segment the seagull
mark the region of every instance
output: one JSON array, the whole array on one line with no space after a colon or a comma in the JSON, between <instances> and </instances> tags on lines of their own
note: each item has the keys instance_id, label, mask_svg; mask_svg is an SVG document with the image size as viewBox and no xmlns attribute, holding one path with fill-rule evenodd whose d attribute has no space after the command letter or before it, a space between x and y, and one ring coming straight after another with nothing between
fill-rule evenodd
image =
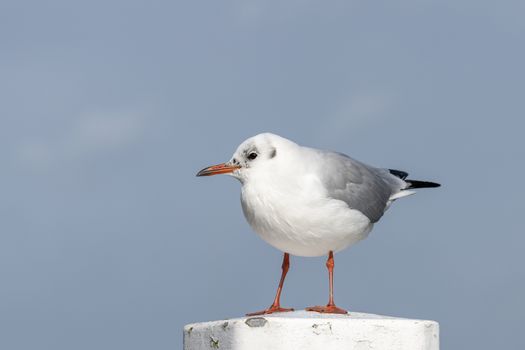
<instances>
[{"instance_id":1,"label":"seagull","mask_svg":"<svg viewBox=\"0 0 525 350\"><path fill-rule=\"evenodd\" d=\"M395 200L414 194L417 188L440 187L439 183L407 179L408 173L398 170L372 167L341 153L300 146L292 141L271 133L261 133L242 142L228 162L207 167L198 172L195 176L210 176L220 174L228 174L241 182L241 202L244 215L251 227L263 240L284 253L281 276L273 303L265 310L247 314L249 316L294 311L280 306L280 296L290 263L290 255L307 257L328 256L326 263L329 280L329 301L327 305L308 307L307 311L326 313L346 314L347 310L335 306L333 294L334 253L342 250L366 238L376 223Z\"/></svg>"}]
</instances>

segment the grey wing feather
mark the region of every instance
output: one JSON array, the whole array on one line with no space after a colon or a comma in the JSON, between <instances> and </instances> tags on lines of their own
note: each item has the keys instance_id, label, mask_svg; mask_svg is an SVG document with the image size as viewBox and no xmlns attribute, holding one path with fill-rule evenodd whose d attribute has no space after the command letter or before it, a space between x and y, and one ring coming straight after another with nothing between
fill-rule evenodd
<instances>
[{"instance_id":1,"label":"grey wing feather","mask_svg":"<svg viewBox=\"0 0 525 350\"><path fill-rule=\"evenodd\" d=\"M330 197L344 201L350 208L359 210L370 219L373 223L378 221L384 213L388 205L391 196L406 187L406 183L393 175L386 169L381 169L372 167L351 158L343 154L331 152L323 152L322 158L330 164L325 164L326 168L337 171L323 171L322 180Z\"/></svg>"}]
</instances>

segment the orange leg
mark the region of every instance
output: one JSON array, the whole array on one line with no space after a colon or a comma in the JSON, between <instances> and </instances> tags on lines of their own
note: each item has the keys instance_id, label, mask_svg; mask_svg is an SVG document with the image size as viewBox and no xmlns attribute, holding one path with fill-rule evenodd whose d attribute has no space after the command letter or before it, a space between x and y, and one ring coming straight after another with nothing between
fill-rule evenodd
<instances>
[{"instance_id":1,"label":"orange leg","mask_svg":"<svg viewBox=\"0 0 525 350\"><path fill-rule=\"evenodd\" d=\"M309 307L305 309L308 311L313 311L323 313L328 313L345 314L349 313L346 310L339 308L335 305L333 295L333 273L334 265L333 252L330 250L326 264L329 274L329 303L325 306L319 306Z\"/></svg>"},{"instance_id":2,"label":"orange leg","mask_svg":"<svg viewBox=\"0 0 525 350\"><path fill-rule=\"evenodd\" d=\"M293 311L293 308L280 308L280 299L281 293L286 275L289 269L289 253L284 253L283 261L282 266L282 272L281 277L277 291L277 292L272 305L268 309L252 313L247 314L247 316L252 316L282 312Z\"/></svg>"}]
</instances>

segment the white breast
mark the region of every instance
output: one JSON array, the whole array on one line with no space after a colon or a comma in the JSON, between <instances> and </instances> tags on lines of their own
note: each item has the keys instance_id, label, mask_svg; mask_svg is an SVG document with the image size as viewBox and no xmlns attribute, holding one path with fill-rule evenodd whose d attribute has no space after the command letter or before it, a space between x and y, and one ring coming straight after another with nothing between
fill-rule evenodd
<instances>
[{"instance_id":1,"label":"white breast","mask_svg":"<svg viewBox=\"0 0 525 350\"><path fill-rule=\"evenodd\" d=\"M263 240L281 251L300 256L318 256L325 255L330 251L339 251L359 241L367 236L373 225L368 218L359 211L351 209L342 201L328 198L323 188L315 176L304 176L293 182L280 181L272 182L267 179L260 182L254 181L242 186L241 201L244 214L251 226Z\"/></svg>"}]
</instances>

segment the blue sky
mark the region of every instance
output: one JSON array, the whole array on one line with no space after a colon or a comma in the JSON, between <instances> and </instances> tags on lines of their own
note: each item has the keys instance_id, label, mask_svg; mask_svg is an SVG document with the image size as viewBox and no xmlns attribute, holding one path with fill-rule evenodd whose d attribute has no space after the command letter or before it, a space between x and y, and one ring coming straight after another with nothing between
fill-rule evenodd
<instances>
[{"instance_id":1,"label":"blue sky","mask_svg":"<svg viewBox=\"0 0 525 350\"><path fill-rule=\"evenodd\" d=\"M7 349L172 349L181 346L181 328L185 323L232 317L263 308L271 302L280 271L281 254L256 237L243 218L239 202L239 184L227 177L195 178L196 170L228 159L241 140L268 130L309 146L340 151L373 165L407 170L414 177L442 182L442 189L422 191L393 205L366 241L336 255L336 302L351 310L440 321L443 349L491 349L499 347L523 348L525 278L522 248L525 240L519 219L523 212L524 126L525 5L519 1L272 1L240 0L219 2L115 1L0 2L0 156L3 163L0 208L0 347ZM282 304L299 308L325 302L327 290L324 258L292 258Z\"/></svg>"}]
</instances>

